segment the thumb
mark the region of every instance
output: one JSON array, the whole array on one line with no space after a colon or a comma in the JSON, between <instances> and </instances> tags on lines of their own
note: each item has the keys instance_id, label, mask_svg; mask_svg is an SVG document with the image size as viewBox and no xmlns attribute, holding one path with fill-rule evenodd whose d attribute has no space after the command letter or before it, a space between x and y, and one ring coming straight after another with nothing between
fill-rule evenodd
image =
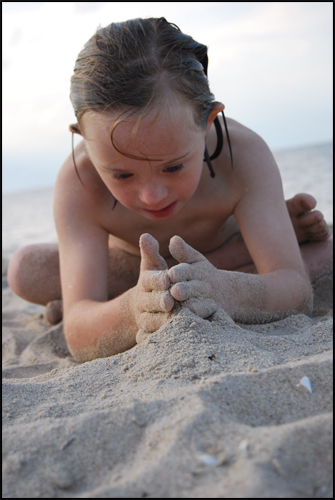
<instances>
[{"instance_id":1,"label":"thumb","mask_svg":"<svg viewBox=\"0 0 335 500\"><path fill-rule=\"evenodd\" d=\"M146 233L141 235L139 242L141 254L141 272L151 270L167 270L168 266L164 258L160 256L159 251L159 245L156 239L150 235L150 234Z\"/></svg>"},{"instance_id":2,"label":"thumb","mask_svg":"<svg viewBox=\"0 0 335 500\"><path fill-rule=\"evenodd\" d=\"M201 261L207 260L203 255L185 242L181 237L177 236L173 236L170 241L169 250L172 256L181 263L186 263L190 264Z\"/></svg>"}]
</instances>

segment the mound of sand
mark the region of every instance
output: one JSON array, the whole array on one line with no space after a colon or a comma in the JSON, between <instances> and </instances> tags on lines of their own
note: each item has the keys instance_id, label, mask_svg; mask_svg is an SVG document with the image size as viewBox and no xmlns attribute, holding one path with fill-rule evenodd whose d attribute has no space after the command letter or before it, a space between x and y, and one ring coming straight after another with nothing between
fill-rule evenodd
<instances>
[{"instance_id":1,"label":"mound of sand","mask_svg":"<svg viewBox=\"0 0 335 500\"><path fill-rule=\"evenodd\" d=\"M23 301L12 292L3 277L3 498L144 498L332 498L332 333L333 317L329 299L329 283L321 282L316 297L317 310L314 316L296 315L277 322L261 325L243 325L235 323L220 309L208 322L183 309L146 341L121 354L80 364L71 357L64 340L62 323L50 327L43 317L44 308ZM303 385L302 377L307 377L311 387Z\"/></svg>"}]
</instances>

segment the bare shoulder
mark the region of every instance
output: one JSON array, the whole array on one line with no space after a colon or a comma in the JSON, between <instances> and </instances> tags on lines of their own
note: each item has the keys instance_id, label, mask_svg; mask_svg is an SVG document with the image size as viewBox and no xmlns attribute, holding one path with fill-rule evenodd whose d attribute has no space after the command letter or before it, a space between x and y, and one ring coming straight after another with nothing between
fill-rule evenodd
<instances>
[{"instance_id":1,"label":"bare shoulder","mask_svg":"<svg viewBox=\"0 0 335 500\"><path fill-rule=\"evenodd\" d=\"M234 166L236 166L236 174L240 181L244 179L249 183L258 181L265 176L272 175L278 176L279 172L276 162L269 147L263 138L258 134L249 128L230 118L227 118L228 131L230 136L232 147L234 162Z\"/></svg>"},{"instance_id":2,"label":"bare shoulder","mask_svg":"<svg viewBox=\"0 0 335 500\"><path fill-rule=\"evenodd\" d=\"M288 212L285 201L280 173L272 152L264 140L256 133L233 120L229 120L231 136L234 158L234 182L238 193L237 202L234 209L234 213L246 245L259 274L269 273L279 269L290 268L305 273L298 244Z\"/></svg>"},{"instance_id":3,"label":"bare shoulder","mask_svg":"<svg viewBox=\"0 0 335 500\"><path fill-rule=\"evenodd\" d=\"M269 147L263 138L258 134L249 128L232 119L227 119L233 154L234 164L234 168L233 181L239 194L239 202L248 203L252 199L257 200L260 206L262 203L273 204L275 200L283 204L284 202L280 172L274 157Z\"/></svg>"},{"instance_id":4,"label":"bare shoulder","mask_svg":"<svg viewBox=\"0 0 335 500\"><path fill-rule=\"evenodd\" d=\"M262 137L252 130L232 118L226 117L228 132L232 149L233 163L233 168L231 168L231 160L227 137L224 127L223 119L219 116L224 135L224 146L220 155L215 162L216 171L220 173L221 183L217 182L219 191L225 190L225 204L230 200L230 205L232 210L244 199L247 192L260 191L265 195L264 190L265 186L271 184L268 194L272 197L271 190L276 189L279 195L282 188L280 174L276 162L270 149ZM210 139L210 147L212 152L216 144L216 135L213 129Z\"/></svg>"}]
</instances>

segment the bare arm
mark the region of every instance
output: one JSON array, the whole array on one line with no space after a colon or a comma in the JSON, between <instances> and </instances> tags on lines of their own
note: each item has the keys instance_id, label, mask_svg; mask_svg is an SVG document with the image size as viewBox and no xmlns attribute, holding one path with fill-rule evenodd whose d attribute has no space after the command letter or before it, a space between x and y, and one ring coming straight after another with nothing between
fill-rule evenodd
<instances>
[{"instance_id":1,"label":"bare arm","mask_svg":"<svg viewBox=\"0 0 335 500\"><path fill-rule=\"evenodd\" d=\"M179 237L175 236L171 239L170 252L181 264L175 266L168 271L171 282L175 283L171 289L172 296L179 301L184 301L197 314L206 310L209 317L216 309L216 305L222 307L233 320L243 323L262 323L279 320L293 314L311 312L312 302L312 293L309 281L305 273L290 269L284 269L261 275L257 275L231 271L218 270L199 252L188 245Z\"/></svg>"},{"instance_id":2,"label":"bare arm","mask_svg":"<svg viewBox=\"0 0 335 500\"><path fill-rule=\"evenodd\" d=\"M98 222L96 214L99 207L99 197L90 188L89 178L83 188L77 180L71 182L68 171L62 172L57 177L54 201L54 215L59 241L60 262L62 293L64 313L64 333L70 351L78 361L86 361L100 357L110 356L129 349L136 344L138 331L151 332L157 330L166 320L167 315L174 305L174 301L168 291L170 284L167 274L167 265L158 252L158 243L149 236L141 236L141 270L138 284L120 296L108 301L108 234Z\"/></svg>"},{"instance_id":3,"label":"bare arm","mask_svg":"<svg viewBox=\"0 0 335 500\"><path fill-rule=\"evenodd\" d=\"M280 175L274 159L268 147L260 137L251 132L249 141L244 147L244 156L241 154L234 173L235 178L234 182L240 191L241 195L234 212L246 245L259 274L258 275L218 270L203 256L187 245L177 237L172 238L170 245L170 253L182 264L169 270L170 280L176 283L171 291L172 296L178 300L187 300L202 293L216 301L234 320L247 323L267 322L280 319L292 314L310 312L312 307L312 289L304 267L297 240L287 210L282 190ZM202 286L195 284L198 280ZM194 285L192 292L192 281Z\"/></svg>"},{"instance_id":4,"label":"bare arm","mask_svg":"<svg viewBox=\"0 0 335 500\"><path fill-rule=\"evenodd\" d=\"M141 266L139 280L137 285L115 299L103 303L87 299L75 303L68 314L65 331L68 345L75 358L80 361L85 361L101 357L110 356L124 351L145 340L148 335L161 327L167 320L174 305L174 301L169 291L170 283L167 272L168 267L165 261L159 254L158 242L148 234L143 234L140 239L141 259Z\"/></svg>"},{"instance_id":5,"label":"bare arm","mask_svg":"<svg viewBox=\"0 0 335 500\"><path fill-rule=\"evenodd\" d=\"M54 201L54 216L59 242L60 264L62 292L64 315L64 333L69 349L78 362L120 352L129 348L134 345L137 326L133 314L120 309L121 296L108 302L108 233L96 223L96 215L98 203L90 189L89 179L85 179L85 189L72 175L72 169L66 168L66 164L62 168L56 181Z\"/></svg>"},{"instance_id":6,"label":"bare arm","mask_svg":"<svg viewBox=\"0 0 335 500\"><path fill-rule=\"evenodd\" d=\"M258 276L252 275L250 280L259 286L260 301L259 305L261 310L265 307L266 312L270 312L274 320L295 313L311 313L313 296L311 285L305 269L297 240L288 212L284 197L280 173L273 156L265 142L256 134L252 133L240 161L240 173L238 173L243 195L235 209L235 216L239 225L243 238L259 274ZM257 296L257 287L253 291ZM261 317L268 317L266 313Z\"/></svg>"},{"instance_id":7,"label":"bare arm","mask_svg":"<svg viewBox=\"0 0 335 500\"><path fill-rule=\"evenodd\" d=\"M300 273L299 271L282 269L265 275L257 275L225 271L220 271L222 299L220 304L234 320L243 323L263 323L280 320L290 315L299 313L310 314L312 306L312 293L310 284L306 275Z\"/></svg>"},{"instance_id":8,"label":"bare arm","mask_svg":"<svg viewBox=\"0 0 335 500\"><path fill-rule=\"evenodd\" d=\"M81 300L72 307L70 312L65 318L65 334L68 346L72 354L76 359L81 362L103 357L111 356L131 348L136 344L136 334L138 329L132 309L129 305L132 303L133 293L133 288L118 297L106 302L100 302L88 299Z\"/></svg>"}]
</instances>

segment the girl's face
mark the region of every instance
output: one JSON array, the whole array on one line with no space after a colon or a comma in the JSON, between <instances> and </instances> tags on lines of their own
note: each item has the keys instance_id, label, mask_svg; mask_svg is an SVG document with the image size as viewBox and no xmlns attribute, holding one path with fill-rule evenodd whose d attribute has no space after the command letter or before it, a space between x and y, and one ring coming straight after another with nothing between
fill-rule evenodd
<instances>
[{"instance_id":1,"label":"girl's face","mask_svg":"<svg viewBox=\"0 0 335 500\"><path fill-rule=\"evenodd\" d=\"M195 192L199 184L203 168L203 164L206 130L196 130L192 124L193 118L191 109L179 108L171 109L167 116L162 113L155 123L153 116L149 115L141 120L139 127L135 134L131 135L136 122L133 117L117 126L113 134L113 140L118 150L143 158L139 159L128 158L117 151L111 141L111 131L113 123L118 114L87 113L82 118L85 131L85 147L88 155L107 188L121 204L151 220L168 220L179 212Z\"/></svg>"}]
</instances>

